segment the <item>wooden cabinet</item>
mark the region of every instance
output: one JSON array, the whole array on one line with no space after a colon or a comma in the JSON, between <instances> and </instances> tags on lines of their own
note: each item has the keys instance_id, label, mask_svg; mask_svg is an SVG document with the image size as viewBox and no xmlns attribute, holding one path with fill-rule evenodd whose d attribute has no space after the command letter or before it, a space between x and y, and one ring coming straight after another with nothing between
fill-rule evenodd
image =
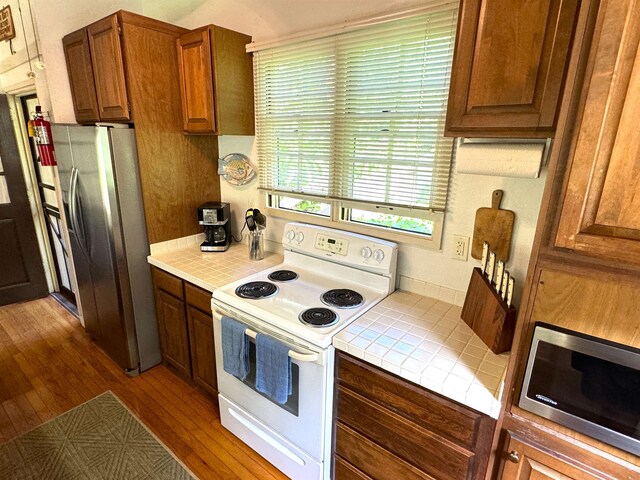
<instances>
[{"instance_id":1,"label":"wooden cabinet","mask_svg":"<svg viewBox=\"0 0 640 480\"><path fill-rule=\"evenodd\" d=\"M454 56L445 130L448 136L495 137L520 137L541 138L554 136L560 101L579 3L579 0L461 0L456 44Z\"/></svg>"},{"instance_id":2,"label":"wooden cabinet","mask_svg":"<svg viewBox=\"0 0 640 480\"><path fill-rule=\"evenodd\" d=\"M334 461L335 479L367 478L384 479L411 478L452 480L484 478L495 420L419 387L343 353L339 353L337 365Z\"/></svg>"},{"instance_id":3,"label":"wooden cabinet","mask_svg":"<svg viewBox=\"0 0 640 480\"><path fill-rule=\"evenodd\" d=\"M497 476L498 480L602 480L638 478L640 472L637 467L602 452L567 441L554 434L542 430L529 423L519 419L507 418L505 422L506 427L502 433L502 446Z\"/></svg>"},{"instance_id":4,"label":"wooden cabinet","mask_svg":"<svg viewBox=\"0 0 640 480\"><path fill-rule=\"evenodd\" d=\"M156 310L160 336L163 360L170 364L184 375L191 376L191 364L189 356L189 338L185 313L185 305L183 301L173 296L162 290L156 290Z\"/></svg>"},{"instance_id":5,"label":"wooden cabinet","mask_svg":"<svg viewBox=\"0 0 640 480\"><path fill-rule=\"evenodd\" d=\"M64 37L63 42L63 46L67 67L73 103L76 119L80 123L89 123L96 122L100 120L98 109L88 36L86 29L81 29Z\"/></svg>"},{"instance_id":6,"label":"wooden cabinet","mask_svg":"<svg viewBox=\"0 0 640 480\"><path fill-rule=\"evenodd\" d=\"M520 441L510 436L506 446L505 458L500 478L506 480L540 480L544 479L555 480L559 479L568 480L594 480L601 477L594 476L560 458L549 453L538 446Z\"/></svg>"},{"instance_id":7,"label":"wooden cabinet","mask_svg":"<svg viewBox=\"0 0 640 480\"><path fill-rule=\"evenodd\" d=\"M163 361L171 366L178 372L195 383L213 396L217 397L217 384L212 313L210 309L211 293L182 280L161 270L152 267L157 317L159 329Z\"/></svg>"},{"instance_id":8,"label":"wooden cabinet","mask_svg":"<svg viewBox=\"0 0 640 480\"><path fill-rule=\"evenodd\" d=\"M64 37L63 41L76 119L80 123L93 123L97 121L122 122L134 125L141 187L149 244L192 235L201 232L197 217L197 207L206 201L220 201L220 186L217 171L218 145L216 139L210 136L185 136L182 121L180 83L176 40L189 30L124 11L119 11Z\"/></svg>"},{"instance_id":9,"label":"wooden cabinet","mask_svg":"<svg viewBox=\"0 0 640 480\"><path fill-rule=\"evenodd\" d=\"M120 40L121 30L117 15L113 15L97 22L87 27L97 99L99 108L99 113L101 121L125 121L130 119L130 111L127 93L122 52Z\"/></svg>"},{"instance_id":10,"label":"wooden cabinet","mask_svg":"<svg viewBox=\"0 0 640 480\"><path fill-rule=\"evenodd\" d=\"M185 131L191 133L212 133L220 135L254 135L253 79L252 58L245 50L245 45L251 42L251 37L216 26L210 25L186 33L177 40L177 47L181 90L183 126Z\"/></svg>"},{"instance_id":11,"label":"wooden cabinet","mask_svg":"<svg viewBox=\"0 0 640 480\"><path fill-rule=\"evenodd\" d=\"M63 43L77 123L93 123L97 121L127 121L131 118L127 93L120 37L121 33L118 16L114 14L64 37Z\"/></svg>"},{"instance_id":12,"label":"wooden cabinet","mask_svg":"<svg viewBox=\"0 0 640 480\"><path fill-rule=\"evenodd\" d=\"M640 264L640 196L638 192L637 178L640 173L640 137L636 123L640 112L640 30L636 27L640 15L640 4L627 0L615 1L609 0L601 3L581 100L581 104L568 161L567 181L555 244L560 247L570 248L587 255Z\"/></svg>"}]
</instances>

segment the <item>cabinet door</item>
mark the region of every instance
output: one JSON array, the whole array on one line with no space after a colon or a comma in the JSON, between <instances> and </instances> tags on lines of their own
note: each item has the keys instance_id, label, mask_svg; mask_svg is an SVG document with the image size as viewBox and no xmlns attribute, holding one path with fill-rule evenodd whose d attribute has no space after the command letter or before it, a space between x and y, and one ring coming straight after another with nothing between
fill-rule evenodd
<instances>
[{"instance_id":1,"label":"cabinet door","mask_svg":"<svg viewBox=\"0 0 640 480\"><path fill-rule=\"evenodd\" d=\"M75 115L76 119L78 123L90 123L99 121L99 116L91 58L88 38L86 29L82 29L68 35L63 38L63 46L67 67Z\"/></svg>"},{"instance_id":2,"label":"cabinet door","mask_svg":"<svg viewBox=\"0 0 640 480\"><path fill-rule=\"evenodd\" d=\"M187 321L185 313L185 303L162 290L156 289L155 293L156 301L156 307L163 359L174 367L180 372L186 376L191 376L191 367L189 349L189 343Z\"/></svg>"},{"instance_id":3,"label":"cabinet door","mask_svg":"<svg viewBox=\"0 0 640 480\"><path fill-rule=\"evenodd\" d=\"M99 108L100 120L124 121L130 119L129 104L127 94L120 38L120 33L117 16L113 15L91 25L87 28L88 32L97 98Z\"/></svg>"},{"instance_id":4,"label":"cabinet door","mask_svg":"<svg viewBox=\"0 0 640 480\"><path fill-rule=\"evenodd\" d=\"M215 116L211 48L211 34L209 26L185 33L177 41L177 47L182 101L183 125L185 131L197 133L211 133L216 131L216 120Z\"/></svg>"},{"instance_id":5,"label":"cabinet door","mask_svg":"<svg viewBox=\"0 0 640 480\"><path fill-rule=\"evenodd\" d=\"M214 346L213 321L211 314L206 314L190 305L187 305L187 314L189 330L189 339L191 355L193 381L213 395L217 397L217 383L216 368Z\"/></svg>"},{"instance_id":6,"label":"cabinet door","mask_svg":"<svg viewBox=\"0 0 640 480\"><path fill-rule=\"evenodd\" d=\"M552 455L533 445L522 442L508 435L508 441L504 455L502 470L499 479L504 480L590 480L612 478L595 476L581 468L570 464L560 457L570 452L556 452L557 455Z\"/></svg>"},{"instance_id":7,"label":"cabinet door","mask_svg":"<svg viewBox=\"0 0 640 480\"><path fill-rule=\"evenodd\" d=\"M549 137L554 135L560 96L564 80L579 2L575 0L461 0L460 16L453 65L445 134L452 136L492 136Z\"/></svg>"},{"instance_id":8,"label":"cabinet door","mask_svg":"<svg viewBox=\"0 0 640 480\"><path fill-rule=\"evenodd\" d=\"M640 171L640 137L637 124L640 111L640 28L640 4L629 0L609 0L601 3L585 83L582 95L579 123L575 130L568 166L568 180L555 245L576 250L586 254L627 262L640 263L640 198L637 181Z\"/></svg>"}]
</instances>

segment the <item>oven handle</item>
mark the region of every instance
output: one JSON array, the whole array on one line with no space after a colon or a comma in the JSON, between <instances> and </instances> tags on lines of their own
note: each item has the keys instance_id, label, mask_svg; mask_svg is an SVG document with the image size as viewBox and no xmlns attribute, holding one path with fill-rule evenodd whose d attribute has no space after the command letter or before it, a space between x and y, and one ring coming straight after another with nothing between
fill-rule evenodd
<instances>
[{"instance_id":1,"label":"oven handle","mask_svg":"<svg viewBox=\"0 0 640 480\"><path fill-rule=\"evenodd\" d=\"M288 355L293 359L303 362L316 362L318 359L318 355L314 353L310 354L304 354L297 352L293 350L289 350ZM246 329L245 332L246 335L256 340L257 333L250 329Z\"/></svg>"}]
</instances>

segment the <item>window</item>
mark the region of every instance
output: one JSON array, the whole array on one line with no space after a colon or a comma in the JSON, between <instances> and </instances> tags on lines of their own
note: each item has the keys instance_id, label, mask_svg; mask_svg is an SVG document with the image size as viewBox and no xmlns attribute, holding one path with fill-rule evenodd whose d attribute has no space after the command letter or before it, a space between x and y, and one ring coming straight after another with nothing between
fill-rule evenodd
<instances>
[{"instance_id":1,"label":"window","mask_svg":"<svg viewBox=\"0 0 640 480\"><path fill-rule=\"evenodd\" d=\"M441 225L446 205L453 140L443 136L457 18L457 3L436 7L429 13L362 28L345 33L258 51L254 55L257 136L260 167L260 187L268 195L268 207L304 213L333 221L401 231L435 240L439 248Z\"/></svg>"}]
</instances>

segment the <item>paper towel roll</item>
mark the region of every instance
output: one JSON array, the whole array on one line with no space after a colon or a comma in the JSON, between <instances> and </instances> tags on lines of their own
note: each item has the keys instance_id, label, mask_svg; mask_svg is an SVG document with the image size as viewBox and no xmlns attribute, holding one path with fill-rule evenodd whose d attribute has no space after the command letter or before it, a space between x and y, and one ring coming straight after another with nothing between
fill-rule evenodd
<instances>
[{"instance_id":1,"label":"paper towel roll","mask_svg":"<svg viewBox=\"0 0 640 480\"><path fill-rule=\"evenodd\" d=\"M540 143L462 143L457 147L456 162L456 173L514 177L537 178L539 177L543 154L545 145Z\"/></svg>"}]
</instances>

